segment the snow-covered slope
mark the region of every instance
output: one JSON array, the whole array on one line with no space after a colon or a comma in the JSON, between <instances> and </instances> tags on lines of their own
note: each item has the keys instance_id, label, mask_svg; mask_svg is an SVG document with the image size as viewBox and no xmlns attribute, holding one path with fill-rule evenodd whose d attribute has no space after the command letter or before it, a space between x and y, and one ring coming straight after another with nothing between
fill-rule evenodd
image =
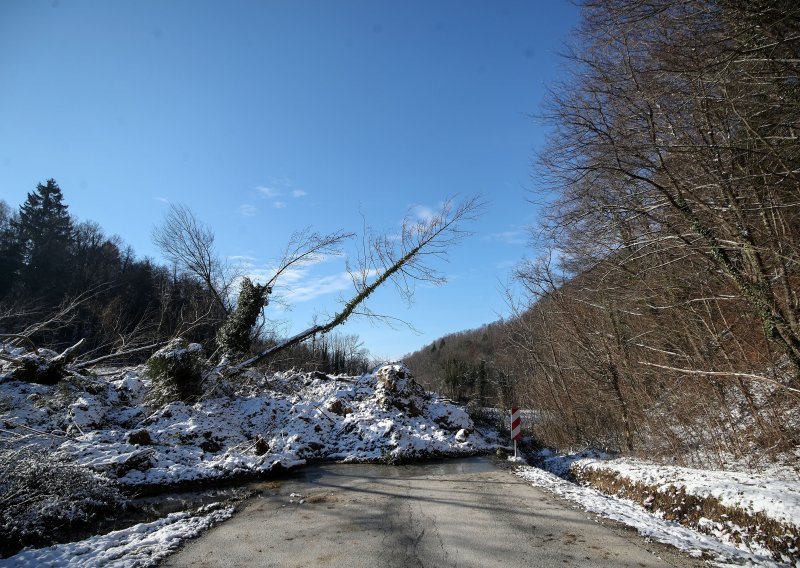
<instances>
[{"instance_id":1,"label":"snow-covered slope","mask_svg":"<svg viewBox=\"0 0 800 568\"><path fill-rule=\"evenodd\" d=\"M3 426L3 444L17 446L36 443L129 487L179 484L201 480L215 480L297 466L309 460L374 461L396 462L433 455L463 455L491 449L492 445L476 432L464 409L424 391L401 363L385 365L375 372L358 377L330 376L319 373L286 373L269 376L248 375L247 389L228 384L229 394L190 404L175 402L153 411L143 404L150 384L139 369L122 369L104 377L72 378L69 385L46 386L10 381L0 384L0 422Z\"/></svg>"}]
</instances>

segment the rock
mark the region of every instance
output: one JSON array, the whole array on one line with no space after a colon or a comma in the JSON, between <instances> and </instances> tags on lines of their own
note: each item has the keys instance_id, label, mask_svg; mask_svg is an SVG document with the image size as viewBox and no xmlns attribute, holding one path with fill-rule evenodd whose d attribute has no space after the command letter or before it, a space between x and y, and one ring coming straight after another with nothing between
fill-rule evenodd
<instances>
[{"instance_id":1,"label":"rock","mask_svg":"<svg viewBox=\"0 0 800 568\"><path fill-rule=\"evenodd\" d=\"M127 456L124 461L115 465L114 473L118 477L122 477L132 470L145 471L153 467L153 459L154 451L150 449L142 451L133 452Z\"/></svg>"},{"instance_id":2,"label":"rock","mask_svg":"<svg viewBox=\"0 0 800 568\"><path fill-rule=\"evenodd\" d=\"M395 364L385 365L379 369L376 375L379 390L407 395L424 395L424 389L417 383L413 379L413 374L403 363Z\"/></svg>"},{"instance_id":3,"label":"rock","mask_svg":"<svg viewBox=\"0 0 800 568\"><path fill-rule=\"evenodd\" d=\"M212 432L204 432L202 436L206 439L198 445L204 452L213 453L219 452L223 447L219 440L212 437Z\"/></svg>"},{"instance_id":4,"label":"rock","mask_svg":"<svg viewBox=\"0 0 800 568\"><path fill-rule=\"evenodd\" d=\"M128 435L128 443L144 446L151 445L152 443L152 439L148 431L144 429L132 432Z\"/></svg>"},{"instance_id":5,"label":"rock","mask_svg":"<svg viewBox=\"0 0 800 568\"><path fill-rule=\"evenodd\" d=\"M455 437L456 441L461 443L466 442L468 437L470 433L467 429L461 429L456 433Z\"/></svg>"},{"instance_id":6,"label":"rock","mask_svg":"<svg viewBox=\"0 0 800 568\"><path fill-rule=\"evenodd\" d=\"M265 440L259 436L255 443L254 450L255 454L259 456L263 455L269 452L270 448L269 444Z\"/></svg>"},{"instance_id":7,"label":"rock","mask_svg":"<svg viewBox=\"0 0 800 568\"><path fill-rule=\"evenodd\" d=\"M345 407L343 403L340 399L335 399L326 405L326 409L331 412L338 415L347 415L352 413L353 411L351 407Z\"/></svg>"},{"instance_id":8,"label":"rock","mask_svg":"<svg viewBox=\"0 0 800 568\"><path fill-rule=\"evenodd\" d=\"M423 412L420 406L424 405L426 394L424 390L413 378L411 371L403 363L384 365L376 373L377 384L375 395L380 406L386 410L394 407L413 417L421 416Z\"/></svg>"}]
</instances>

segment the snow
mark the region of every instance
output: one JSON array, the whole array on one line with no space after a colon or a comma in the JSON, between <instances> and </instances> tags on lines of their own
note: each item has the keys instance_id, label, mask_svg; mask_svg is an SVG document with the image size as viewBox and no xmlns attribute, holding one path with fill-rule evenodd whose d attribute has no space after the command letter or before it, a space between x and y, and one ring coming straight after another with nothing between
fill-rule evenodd
<instances>
[{"instance_id":1,"label":"snow","mask_svg":"<svg viewBox=\"0 0 800 568\"><path fill-rule=\"evenodd\" d=\"M267 377L258 377L259 387L244 395L215 397L192 405L176 401L148 415L142 410L149 382L140 369L125 369L111 379L94 385L95 394L83 392L53 396L57 388L11 381L0 385L0 392L11 399L8 410L0 414L12 436L22 434L24 426L69 437L39 440L60 454L107 476L128 487L175 485L195 481L208 481L299 466L314 458L348 462L415 459L431 455L467 455L495 447L475 431L471 420L463 409L422 390L402 364L393 364L359 377L338 377L290 372ZM152 443L145 445L132 444L130 434L144 430ZM257 454L258 440L268 451Z\"/></svg>"},{"instance_id":2,"label":"snow","mask_svg":"<svg viewBox=\"0 0 800 568\"><path fill-rule=\"evenodd\" d=\"M516 471L517 475L534 485L556 494L577 504L589 512L623 523L634 528L643 536L665 544L671 545L695 557L710 556L714 564L720 566L751 566L778 567L786 565L773 561L768 554L759 555L736 548L713 537L705 535L674 522L658 518L636 503L630 500L609 496L589 487L584 487L563 479L554 474L539 468L530 466L521 466Z\"/></svg>"},{"instance_id":3,"label":"snow","mask_svg":"<svg viewBox=\"0 0 800 568\"><path fill-rule=\"evenodd\" d=\"M230 517L234 511L233 507L227 507L192 516L188 512L173 513L155 522L138 524L129 528L89 538L78 542L56 545L42 549L26 550L14 556L0 561L0 566L17 567L58 566L92 567L99 566L118 568L128 568L154 566L161 560L176 550L183 541L197 536L212 526Z\"/></svg>"},{"instance_id":4,"label":"snow","mask_svg":"<svg viewBox=\"0 0 800 568\"><path fill-rule=\"evenodd\" d=\"M465 410L420 388L402 363L387 364L374 372L357 377L291 372L269 375L248 371L240 378L218 384L217 396L192 404L177 401L156 409L146 406L151 383L141 367L104 370L96 375L73 375L53 387L8 380L0 362L0 446L12 449L35 447L97 473L129 491L192 486L202 482L250 477L305 464L310 459L350 462L385 461L389 463L435 456L469 455L494 449L497 444L479 434ZM39 550L25 550L3 561L1 565L90 565L141 566L153 564L174 549L177 543L230 515L227 509L200 516L183 513L76 543L62 544Z\"/></svg>"},{"instance_id":5,"label":"snow","mask_svg":"<svg viewBox=\"0 0 800 568\"><path fill-rule=\"evenodd\" d=\"M718 565L800 566L800 560L783 555L784 564L777 562L771 551L758 542L742 537L744 533L730 521L722 523L704 517L692 528L665 519L662 511L651 511L631 500L603 493L594 488L574 483L565 478L594 470L610 473L658 492L682 492L699 498L714 497L724 506L751 514L759 513L765 517L782 523L786 528L786 537L796 533L800 522L800 483L794 480L775 478L765 474L707 470L663 465L634 458L613 458L600 452L588 451L576 454L556 454L548 450L537 453L537 461L542 467L519 467L516 471L520 477L576 503L588 511L622 522L637 529L644 536L676 547L696 556L710 556Z\"/></svg>"},{"instance_id":6,"label":"snow","mask_svg":"<svg viewBox=\"0 0 800 568\"><path fill-rule=\"evenodd\" d=\"M574 468L611 471L629 480L657 487L660 492L679 487L685 489L687 494L699 497L713 497L719 500L722 505L741 509L751 513L761 513L782 523L800 526L800 483L777 479L760 474L709 470L660 465L642 460L623 458L608 460L586 458L574 462Z\"/></svg>"}]
</instances>

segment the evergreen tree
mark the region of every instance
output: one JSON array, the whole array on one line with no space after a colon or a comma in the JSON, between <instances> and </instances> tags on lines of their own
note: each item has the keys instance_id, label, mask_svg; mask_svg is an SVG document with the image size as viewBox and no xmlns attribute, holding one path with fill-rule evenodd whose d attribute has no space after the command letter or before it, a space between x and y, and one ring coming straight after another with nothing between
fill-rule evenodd
<instances>
[{"instance_id":1,"label":"evergreen tree","mask_svg":"<svg viewBox=\"0 0 800 568\"><path fill-rule=\"evenodd\" d=\"M259 315L268 302L268 296L272 291L270 287L266 285L255 284L246 276L242 281L236 309L227 319L218 332L217 340L223 354L228 355L244 354L248 352L252 343L252 334Z\"/></svg>"},{"instance_id":2,"label":"evergreen tree","mask_svg":"<svg viewBox=\"0 0 800 568\"><path fill-rule=\"evenodd\" d=\"M22 262L22 249L20 239L17 231L14 225L15 219L11 212L11 209L5 201L0 201L0 298L5 297L11 289L18 275Z\"/></svg>"},{"instance_id":3,"label":"evergreen tree","mask_svg":"<svg viewBox=\"0 0 800 568\"><path fill-rule=\"evenodd\" d=\"M25 202L20 208L18 220L13 223L21 240L23 265L20 276L29 293L41 295L51 300L59 300L68 282L69 250L73 227L61 190L55 180L50 179L44 184L38 184L35 191L28 194Z\"/></svg>"}]
</instances>

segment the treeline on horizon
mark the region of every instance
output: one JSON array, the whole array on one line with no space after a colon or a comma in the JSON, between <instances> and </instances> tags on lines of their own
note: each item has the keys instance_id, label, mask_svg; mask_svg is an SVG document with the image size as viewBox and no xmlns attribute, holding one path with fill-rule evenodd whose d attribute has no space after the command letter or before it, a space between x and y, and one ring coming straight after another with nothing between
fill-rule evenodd
<instances>
[{"instance_id":1,"label":"treeline on horizon","mask_svg":"<svg viewBox=\"0 0 800 568\"><path fill-rule=\"evenodd\" d=\"M128 354L115 359L113 363L138 363L143 361L159 346L175 336L201 343L209 353L215 349L217 334L227 315L209 287L193 274L137 256L118 236L108 236L97 222L79 220L70 215L63 193L55 180L39 183L16 210L0 199L0 340L13 341L21 346L61 350L83 339L81 360L90 360L116 353ZM329 373L357 374L367 370L372 363L357 337L332 333L292 347L270 362L271 369L282 370L297 367ZM281 338L262 325L255 332L253 350L277 343Z\"/></svg>"},{"instance_id":2,"label":"treeline on horizon","mask_svg":"<svg viewBox=\"0 0 800 568\"><path fill-rule=\"evenodd\" d=\"M536 411L535 434L542 443L561 449L598 447L620 452L723 465L730 457L758 463L763 456L792 458L800 440L800 301L800 5L790 1L686 0L589 0L583 4L583 22L567 59L571 75L553 90L542 118L554 128L535 172L554 196L536 232L541 257L520 263L515 275L518 292L510 297L511 317L480 329L447 336L406 358L425 385L478 406L522 406Z\"/></svg>"}]
</instances>

